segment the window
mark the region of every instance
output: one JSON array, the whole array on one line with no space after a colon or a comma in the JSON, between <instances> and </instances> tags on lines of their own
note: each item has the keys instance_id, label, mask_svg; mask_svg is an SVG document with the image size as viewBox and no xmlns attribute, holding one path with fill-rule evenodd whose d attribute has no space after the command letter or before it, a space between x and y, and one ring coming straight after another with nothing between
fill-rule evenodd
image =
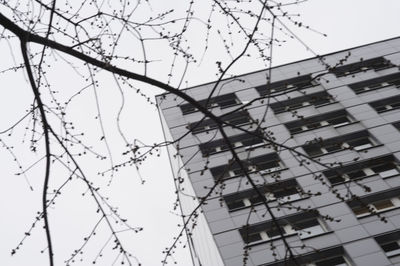
<instances>
[{"instance_id":1,"label":"window","mask_svg":"<svg viewBox=\"0 0 400 266\"><path fill-rule=\"evenodd\" d=\"M398 189L394 189L373 194L362 198L358 200L353 200L348 202L349 207L351 208L355 215L359 218L367 216L371 214L386 211L400 207L400 200L399 196L400 192L400 188L396 188Z\"/></svg>"},{"instance_id":2,"label":"window","mask_svg":"<svg viewBox=\"0 0 400 266\"><path fill-rule=\"evenodd\" d=\"M280 225L281 232L272 221L268 221L263 223L247 226L246 226L239 230L241 235L243 239L246 244L253 244L271 240L276 239L287 236L298 235L302 239L304 239L322 234L326 232L325 227L320 220L316 214L312 213L302 213L294 215L279 220L276 222Z\"/></svg>"},{"instance_id":3,"label":"window","mask_svg":"<svg viewBox=\"0 0 400 266\"><path fill-rule=\"evenodd\" d=\"M224 115L220 117L222 119L228 123L238 126L244 125L250 123L252 121L249 115L246 111L240 111L228 115ZM195 134L206 131L215 129L217 128L217 124L211 119L206 119L201 122L197 122L189 124L189 129L191 129L193 134Z\"/></svg>"},{"instance_id":4,"label":"window","mask_svg":"<svg viewBox=\"0 0 400 266\"><path fill-rule=\"evenodd\" d=\"M260 192L264 195L261 198L256 191L253 189L243 191L229 195L223 196L229 210L233 211L241 209L254 205L261 204L264 200L271 201L277 201L283 203L294 201L303 198L303 193L300 187L295 179L269 184L259 188Z\"/></svg>"},{"instance_id":5,"label":"window","mask_svg":"<svg viewBox=\"0 0 400 266\"><path fill-rule=\"evenodd\" d=\"M395 231L387 234L376 237L375 239L385 253L388 258L391 258L400 255L400 231Z\"/></svg>"},{"instance_id":6,"label":"window","mask_svg":"<svg viewBox=\"0 0 400 266\"><path fill-rule=\"evenodd\" d=\"M306 264L304 265L307 266L346 266L350 265L344 256L336 256L330 258L324 259L314 262Z\"/></svg>"},{"instance_id":7,"label":"window","mask_svg":"<svg viewBox=\"0 0 400 266\"><path fill-rule=\"evenodd\" d=\"M332 185L335 185L354 180L362 179L374 175L379 174L382 178L386 178L394 176L400 174L398 165L393 156L389 155L390 156L385 156L371 159L361 162L344 166L330 170L324 171L323 173L328 179Z\"/></svg>"},{"instance_id":8,"label":"window","mask_svg":"<svg viewBox=\"0 0 400 266\"><path fill-rule=\"evenodd\" d=\"M250 158L240 162L244 165L246 173L258 172L261 174L266 174L277 171L283 168L283 164L280 159L277 153L272 153ZM244 174L243 170L239 166L238 162L234 162L227 165L220 166L212 168L210 170L214 178L215 179L235 177Z\"/></svg>"},{"instance_id":9,"label":"window","mask_svg":"<svg viewBox=\"0 0 400 266\"><path fill-rule=\"evenodd\" d=\"M295 134L300 133L305 131L319 128L330 125L336 128L342 126L349 124L353 121L352 120L345 110L336 111L320 115L302 119L287 123L284 125L287 127L291 134Z\"/></svg>"},{"instance_id":10,"label":"window","mask_svg":"<svg viewBox=\"0 0 400 266\"><path fill-rule=\"evenodd\" d=\"M395 73L388 75L384 76L363 81L351 84L348 86L357 94L358 94L374 90L380 89L385 87L392 86L400 87L400 73Z\"/></svg>"},{"instance_id":11,"label":"window","mask_svg":"<svg viewBox=\"0 0 400 266\"><path fill-rule=\"evenodd\" d=\"M323 91L324 92L320 92L311 94L296 98L278 102L270 104L270 106L276 115L283 112L293 110L306 106L314 105L316 107L330 103L334 101L333 97L329 94L327 92Z\"/></svg>"},{"instance_id":12,"label":"window","mask_svg":"<svg viewBox=\"0 0 400 266\"><path fill-rule=\"evenodd\" d=\"M319 249L314 252L297 256L296 257L296 263L293 262L287 259L278 262L274 262L261 265L264 266L292 266L296 265L307 266L350 266L352 265L346 255L344 250L342 246L336 246L338 247L333 247L326 249Z\"/></svg>"},{"instance_id":13,"label":"window","mask_svg":"<svg viewBox=\"0 0 400 266\"><path fill-rule=\"evenodd\" d=\"M371 107L372 107L379 113L380 113L396 109L400 108L400 95L392 97L388 98L387 98L369 103Z\"/></svg>"},{"instance_id":14,"label":"window","mask_svg":"<svg viewBox=\"0 0 400 266\"><path fill-rule=\"evenodd\" d=\"M208 108L219 107L222 109L230 107L236 105L241 104L241 103L234 93L229 93L231 94L227 94L218 96L211 98L208 101L207 99L199 101L197 102L201 105ZM192 105L188 103L180 105L180 108L183 114L189 114L197 111L197 109ZM208 103L206 107L206 105L207 101Z\"/></svg>"},{"instance_id":15,"label":"window","mask_svg":"<svg viewBox=\"0 0 400 266\"><path fill-rule=\"evenodd\" d=\"M371 136L369 135L368 131L361 131L355 133L349 134L342 136L328 139L324 140L325 139L316 139L307 143L306 145L303 145L303 148L308 155L312 157L319 156L324 154L331 153L339 151L346 149L353 149L359 151L370 148L374 146L376 142L372 140Z\"/></svg>"},{"instance_id":16,"label":"window","mask_svg":"<svg viewBox=\"0 0 400 266\"><path fill-rule=\"evenodd\" d=\"M243 147L254 148L257 146L263 145L265 144L263 140L263 135L261 131L253 131L253 134L246 133L233 136L229 137L229 141L234 148ZM205 143L199 145L201 151L204 157L220 152L226 151L229 149L228 145L224 139L221 139Z\"/></svg>"},{"instance_id":17,"label":"window","mask_svg":"<svg viewBox=\"0 0 400 266\"><path fill-rule=\"evenodd\" d=\"M312 84L312 80L311 75L302 75L304 76L300 76L293 78L270 83L271 84L256 87L256 89L261 96L262 96L273 93L286 91L287 90L295 90L308 88L316 85Z\"/></svg>"},{"instance_id":18,"label":"window","mask_svg":"<svg viewBox=\"0 0 400 266\"><path fill-rule=\"evenodd\" d=\"M378 58L367 59L369 60L364 60L361 58L359 62L354 63L341 66L338 66L331 69L330 72L334 73L337 77L341 77L372 69L376 71L392 67L394 67L394 65L388 60L382 57L376 57Z\"/></svg>"}]
</instances>

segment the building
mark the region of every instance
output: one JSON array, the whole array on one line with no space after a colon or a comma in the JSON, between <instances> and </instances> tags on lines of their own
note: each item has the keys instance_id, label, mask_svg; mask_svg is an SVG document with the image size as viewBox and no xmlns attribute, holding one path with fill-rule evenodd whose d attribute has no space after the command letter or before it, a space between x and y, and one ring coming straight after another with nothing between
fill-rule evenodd
<instances>
[{"instance_id":1,"label":"building","mask_svg":"<svg viewBox=\"0 0 400 266\"><path fill-rule=\"evenodd\" d=\"M193 106L171 94L156 96L166 139L179 141L168 148L182 210L188 224L187 231L194 265L213 266L225 265L230 266L325 265L352 265L369 266L400 265L400 52L400 37L271 68L271 81L267 82L268 70L251 73L222 81L208 101L208 97L216 83L211 83L189 88L185 92L232 126L223 125L240 161L232 160L232 155L215 122L206 117ZM189 214L204 200L193 216ZM246 176L250 177L257 189L249 181Z\"/></svg>"}]
</instances>

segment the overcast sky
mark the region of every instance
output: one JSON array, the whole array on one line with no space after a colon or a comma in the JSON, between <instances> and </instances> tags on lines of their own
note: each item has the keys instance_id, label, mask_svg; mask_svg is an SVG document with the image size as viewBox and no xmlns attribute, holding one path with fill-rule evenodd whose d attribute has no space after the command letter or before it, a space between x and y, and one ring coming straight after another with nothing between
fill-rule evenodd
<instances>
[{"instance_id":1,"label":"overcast sky","mask_svg":"<svg viewBox=\"0 0 400 266\"><path fill-rule=\"evenodd\" d=\"M110 196L114 205L119 207L120 213L130 221L131 225L144 227L143 231L137 234L129 233L121 235L130 251L145 265L160 265L163 257L162 250L171 244L179 229L176 225L182 221L172 210L175 197L173 184L167 155L164 149L159 157L154 157L144 164L140 173L146 181L142 186L136 171L131 168L124 168L106 194ZM298 31L298 36L318 54L323 54L389 38L400 36L400 0L383 0L379 1L365 0L311 0L296 9L304 23L321 32L326 33L327 37L308 31ZM32 166L27 176L35 191L31 191L23 176L15 176L18 168L7 150L3 148L0 152L1 167L0 190L0 264L8 266L37 265L47 265L47 254L39 252L46 248L41 222L14 257L10 257L11 250L16 247L34 220L36 212L40 210L41 190L43 179L43 166ZM81 244L83 239L90 231L97 218L93 203L88 196L81 196L86 190L83 184L66 187L50 215L57 265L63 265L63 261ZM148 104L146 99L138 97L134 92L126 92L125 96L128 107L122 115L124 129L147 143L161 142L163 137L158 114L155 107ZM0 132L7 128L23 115L32 102L32 94L21 71L5 75L0 74L0 82L3 93L0 102L1 119L0 124ZM111 90L102 89L112 85L112 78L99 76L99 80L103 81L99 92L102 99L100 103L107 112L103 114L105 120L115 121L121 99L117 89ZM312 57L314 55L297 42L292 41L283 47L275 50L272 61L277 65ZM10 136L0 135L7 145L19 145L15 152L26 168L36 160L27 152L31 133L21 130ZM75 265L89 265L109 236L105 227L99 229L102 233L89 244L83 256L84 260ZM189 86L195 85L215 80L215 68L202 68L201 72L193 70L186 77ZM68 78L69 74L64 68L53 65L49 75L63 83L59 91L75 86L75 81ZM12 46L13 56L4 40L0 45L1 50L0 71L13 64L13 57L20 58L19 51ZM69 111L77 117L84 116L93 117L97 114L86 107L95 103L83 98L82 102L77 102ZM178 265L190 265L189 251L179 246L175 257ZM260 65L239 64L235 69L236 73L244 73L262 69ZM76 124L77 128L99 128L93 120L77 119ZM154 8L165 9L169 1L151 1ZM95 173L100 168L97 161L86 161ZM153 89L145 91L152 99L162 91ZM59 182L68 177L55 171L55 179L59 178ZM99 260L98 265L110 265L110 259ZM119 133L114 129L110 129L107 134L115 136ZM110 141L119 145L121 141L110 137ZM219 54L208 55L217 59ZM104 151L104 147L98 149Z\"/></svg>"}]
</instances>

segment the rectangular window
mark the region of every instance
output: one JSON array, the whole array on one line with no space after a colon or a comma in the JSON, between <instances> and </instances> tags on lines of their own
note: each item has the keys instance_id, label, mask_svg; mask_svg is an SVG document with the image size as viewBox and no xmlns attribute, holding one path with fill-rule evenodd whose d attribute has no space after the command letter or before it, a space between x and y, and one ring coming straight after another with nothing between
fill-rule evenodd
<instances>
[{"instance_id":1,"label":"rectangular window","mask_svg":"<svg viewBox=\"0 0 400 266\"><path fill-rule=\"evenodd\" d=\"M246 133L233 136L229 137L229 141L234 148L245 147L252 148L257 145L264 144L262 131L253 131L253 134ZM218 140L212 141L205 143L200 144L199 147L204 157L221 152L229 150L229 147L227 143L223 138Z\"/></svg>"},{"instance_id":2,"label":"rectangular window","mask_svg":"<svg viewBox=\"0 0 400 266\"><path fill-rule=\"evenodd\" d=\"M322 234L326 232L325 226L323 225L321 221L316 214L310 213L301 213L276 221L280 225L281 233L272 221L265 222L260 224L252 225L243 228L239 230L241 235L243 239L246 244L252 244L265 241L276 239L287 236L296 235L296 234L302 239L304 239Z\"/></svg>"},{"instance_id":3,"label":"rectangular window","mask_svg":"<svg viewBox=\"0 0 400 266\"><path fill-rule=\"evenodd\" d=\"M350 265L348 261L342 256L335 256L337 257L329 258L325 259L314 262L315 263L306 264L306 266L348 266Z\"/></svg>"},{"instance_id":4,"label":"rectangular window","mask_svg":"<svg viewBox=\"0 0 400 266\"><path fill-rule=\"evenodd\" d=\"M295 256L297 265L306 266L350 266L352 265L342 246L337 246L335 247L331 247L327 249L318 249L312 252ZM262 266L292 266L295 264L286 258L285 260L281 260L277 262L275 262L259 265Z\"/></svg>"},{"instance_id":5,"label":"rectangular window","mask_svg":"<svg viewBox=\"0 0 400 266\"><path fill-rule=\"evenodd\" d=\"M347 149L353 149L359 151L373 147L376 143L369 134L367 130L358 132L324 140L325 139L316 139L307 143L306 145L303 145L303 148L308 155L312 157L319 156L325 154L331 153Z\"/></svg>"},{"instance_id":6,"label":"rectangular window","mask_svg":"<svg viewBox=\"0 0 400 266\"><path fill-rule=\"evenodd\" d=\"M372 69L376 71L382 70L387 68L394 67L394 65L388 60L383 57L376 57L378 58L374 58L366 60L361 59L359 62L349 64L335 67L329 70L333 73L338 77L341 77Z\"/></svg>"},{"instance_id":7,"label":"rectangular window","mask_svg":"<svg viewBox=\"0 0 400 266\"><path fill-rule=\"evenodd\" d=\"M358 94L379 89L384 88L389 86L393 86L400 87L400 73L396 73L384 76L363 81L354 83L349 85L350 88L357 94Z\"/></svg>"},{"instance_id":8,"label":"rectangular window","mask_svg":"<svg viewBox=\"0 0 400 266\"><path fill-rule=\"evenodd\" d=\"M279 92L283 92L289 90L296 90L308 88L314 86L311 76L312 75L302 75L304 76L300 76L293 78L270 83L271 84L262 85L255 88L261 96L262 96Z\"/></svg>"},{"instance_id":9,"label":"rectangular window","mask_svg":"<svg viewBox=\"0 0 400 266\"><path fill-rule=\"evenodd\" d=\"M332 185L336 185L353 180L357 180L379 174L382 178L386 178L394 176L399 175L400 173L399 167L397 162L392 155L388 156L380 157L371 159L361 162L344 166L330 170L324 171L323 173L328 179Z\"/></svg>"},{"instance_id":10,"label":"rectangular window","mask_svg":"<svg viewBox=\"0 0 400 266\"><path fill-rule=\"evenodd\" d=\"M300 187L295 179L269 184L259 188L260 192L262 193L263 197L259 196L254 189L247 190L239 192L229 195L223 197L226 203L229 210L233 211L260 204L265 200L269 202L272 201L277 201L283 203L294 201L303 198L303 193Z\"/></svg>"},{"instance_id":11,"label":"rectangular window","mask_svg":"<svg viewBox=\"0 0 400 266\"><path fill-rule=\"evenodd\" d=\"M277 153L271 153L267 154L240 161L244 165L246 173L252 173L257 172L261 174L265 174L277 171L283 168L284 166L279 157ZM215 180L218 180L222 178L229 178L239 176L244 174L243 170L239 166L238 162L232 162L231 164L225 165L220 166L211 168L210 170Z\"/></svg>"},{"instance_id":12,"label":"rectangular window","mask_svg":"<svg viewBox=\"0 0 400 266\"><path fill-rule=\"evenodd\" d=\"M249 114L245 111L239 111L234 113L226 115L221 116L220 118L228 123L236 126L240 126L251 123L252 121ZM189 124L189 129L193 131L191 132L194 134L215 129L218 127L214 120L210 119L206 119L201 122L196 122Z\"/></svg>"},{"instance_id":13,"label":"rectangular window","mask_svg":"<svg viewBox=\"0 0 400 266\"><path fill-rule=\"evenodd\" d=\"M222 109L241 104L240 100L238 99L234 93L229 93L231 94L227 94L213 97L208 100L207 99L198 101L199 104L207 108L208 109L216 107L218 107ZM179 106L183 114L189 114L198 111L194 106L188 103Z\"/></svg>"},{"instance_id":14,"label":"rectangular window","mask_svg":"<svg viewBox=\"0 0 400 266\"><path fill-rule=\"evenodd\" d=\"M362 198L350 201L347 203L357 217L360 218L372 214L381 212L386 211L400 207L400 199L399 197L400 189L396 188L388 191L379 192Z\"/></svg>"},{"instance_id":15,"label":"rectangular window","mask_svg":"<svg viewBox=\"0 0 400 266\"><path fill-rule=\"evenodd\" d=\"M275 114L278 114L283 112L290 111L301 108L301 107L313 105L316 107L330 103L334 101L333 97L329 94L327 92L323 91L324 92L320 92L307 95L291 99L270 104L271 109L273 110Z\"/></svg>"},{"instance_id":16,"label":"rectangular window","mask_svg":"<svg viewBox=\"0 0 400 266\"><path fill-rule=\"evenodd\" d=\"M395 257L400 256L400 231L395 231L376 237L375 239L385 253L388 258L392 258Z\"/></svg>"},{"instance_id":17,"label":"rectangular window","mask_svg":"<svg viewBox=\"0 0 400 266\"><path fill-rule=\"evenodd\" d=\"M369 103L371 107L372 107L379 113L385 112L400 108L400 95L396 95L398 96L395 96L372 102Z\"/></svg>"},{"instance_id":18,"label":"rectangular window","mask_svg":"<svg viewBox=\"0 0 400 266\"><path fill-rule=\"evenodd\" d=\"M302 119L287 123L284 125L287 127L291 134L295 134L310 130L319 128L330 125L336 128L342 126L352 123L352 120L345 110L336 111L315 116Z\"/></svg>"}]
</instances>

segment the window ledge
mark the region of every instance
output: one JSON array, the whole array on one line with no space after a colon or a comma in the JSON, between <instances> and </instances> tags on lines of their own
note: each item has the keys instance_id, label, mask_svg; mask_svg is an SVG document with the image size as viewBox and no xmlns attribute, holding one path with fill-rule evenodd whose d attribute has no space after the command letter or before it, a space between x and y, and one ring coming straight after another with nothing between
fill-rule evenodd
<instances>
[{"instance_id":1,"label":"window ledge","mask_svg":"<svg viewBox=\"0 0 400 266\"><path fill-rule=\"evenodd\" d=\"M396 86L391 84L389 85L383 86L375 88L372 88L370 89L357 92L354 93L357 95L362 94L378 90L392 86Z\"/></svg>"},{"instance_id":2,"label":"window ledge","mask_svg":"<svg viewBox=\"0 0 400 266\"><path fill-rule=\"evenodd\" d=\"M341 128L347 126L352 125L360 122L358 121L355 121L342 125L337 126L329 124L330 125L325 125L317 128L309 129L306 130L293 133L291 133L291 137L292 136L300 134L311 131L316 130L327 127L331 126L332 127L335 129Z\"/></svg>"},{"instance_id":3,"label":"window ledge","mask_svg":"<svg viewBox=\"0 0 400 266\"><path fill-rule=\"evenodd\" d=\"M378 111L376 112L380 114L382 113L391 112L389 111L399 110L400 108L400 107L395 108L390 109L386 110Z\"/></svg>"},{"instance_id":4,"label":"window ledge","mask_svg":"<svg viewBox=\"0 0 400 266\"><path fill-rule=\"evenodd\" d=\"M253 207L263 205L263 203L261 202L249 206L245 206L237 208L230 210L228 208L228 212L231 213L241 210L247 209ZM280 202L281 205L285 205L289 203L292 203L300 201L306 199L310 198L310 196L306 196L299 199L292 200L284 202ZM271 200L267 200L267 203L273 203L278 202L279 198L277 199Z\"/></svg>"},{"instance_id":5,"label":"window ledge","mask_svg":"<svg viewBox=\"0 0 400 266\"><path fill-rule=\"evenodd\" d=\"M263 142L263 143L256 144L248 146L243 145L235 147L234 145L233 148L235 150L240 149L244 149L244 151L251 151L255 150L259 148L262 148L270 144L266 143ZM226 150L222 150L210 153L201 156L206 157L210 157L214 155L231 151L228 149L224 149Z\"/></svg>"},{"instance_id":6,"label":"window ledge","mask_svg":"<svg viewBox=\"0 0 400 266\"><path fill-rule=\"evenodd\" d=\"M325 153L313 156L307 155L310 156L312 158L319 158L324 156L333 154L335 153L349 150L357 152L364 152L371 149L378 147L381 147L385 145L383 144L377 144L377 145L370 147L358 150L354 149L356 148L349 149L351 148L347 148L335 151Z\"/></svg>"},{"instance_id":7,"label":"window ledge","mask_svg":"<svg viewBox=\"0 0 400 266\"><path fill-rule=\"evenodd\" d=\"M400 209L400 206L396 206L396 207L384 210L378 211L375 213L371 213L361 216L357 216L356 214L357 219L361 219L369 217L376 216L378 214L380 215L391 211Z\"/></svg>"},{"instance_id":8,"label":"window ledge","mask_svg":"<svg viewBox=\"0 0 400 266\"><path fill-rule=\"evenodd\" d=\"M269 174L273 174L275 173L284 171L288 169L287 167L282 167L282 168L278 170L272 171L269 173L259 174L263 176ZM222 178L223 182L224 181L240 177L245 178L244 174L239 174L241 175L236 175L228 177ZM247 173L249 174L254 174L259 172L259 170L255 170L257 171L251 171ZM261 171L263 171L262 169Z\"/></svg>"},{"instance_id":9,"label":"window ledge","mask_svg":"<svg viewBox=\"0 0 400 266\"><path fill-rule=\"evenodd\" d=\"M319 105L310 104L308 105L298 107L287 109L289 110L284 110L275 112L274 110L274 113L276 115L278 115L293 111L308 107L313 106L315 107L313 108L317 108L330 105L333 104L338 103L338 101L333 101L335 102L331 102Z\"/></svg>"},{"instance_id":10,"label":"window ledge","mask_svg":"<svg viewBox=\"0 0 400 266\"><path fill-rule=\"evenodd\" d=\"M375 174L363 177L351 179L346 181L341 182L333 184L330 185L335 186L347 184L353 182L353 184L356 180L356 182L373 177L379 176L380 177L385 180L390 178L399 176L400 174L397 174L385 177L381 177L378 172Z\"/></svg>"},{"instance_id":11,"label":"window ledge","mask_svg":"<svg viewBox=\"0 0 400 266\"><path fill-rule=\"evenodd\" d=\"M218 129L218 127L215 128L205 129L199 131L193 132L192 130L192 134L195 135L202 133L204 133L209 134L209 133ZM254 122L248 122L246 123L241 124L235 126L239 127L246 126L251 124ZM222 127L231 127L233 126L225 125Z\"/></svg>"},{"instance_id":12,"label":"window ledge","mask_svg":"<svg viewBox=\"0 0 400 266\"><path fill-rule=\"evenodd\" d=\"M218 105L218 106L215 107L219 107L222 111L222 109L226 109L234 106L242 105L241 101L240 103L236 103L231 105L224 106L222 107Z\"/></svg>"}]
</instances>

